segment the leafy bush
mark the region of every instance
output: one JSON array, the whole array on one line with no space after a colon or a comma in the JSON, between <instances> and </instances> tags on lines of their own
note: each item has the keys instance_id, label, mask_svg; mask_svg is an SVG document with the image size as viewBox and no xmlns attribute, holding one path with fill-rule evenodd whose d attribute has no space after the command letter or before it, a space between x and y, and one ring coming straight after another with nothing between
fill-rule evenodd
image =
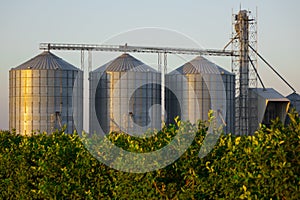
<instances>
[{"instance_id":1,"label":"leafy bush","mask_svg":"<svg viewBox=\"0 0 300 200\"><path fill-rule=\"evenodd\" d=\"M51 134L38 134L30 137L18 135L13 132L1 131L0 136L0 199L148 199L271 199L300 199L300 119L296 112L289 113L291 123L285 127L279 120L274 120L270 127L263 126L252 136L244 136L222 135L213 150L206 157L199 159L198 153L207 131L207 122L199 122L198 130L194 141L188 150L174 163L162 169L145 173L128 173L115 170L106 166L93 157L85 148L78 134L65 134L61 131L57 131ZM180 122L167 127L149 139L134 138L127 135L114 133L109 136L110 140L119 146L131 151L140 152L148 152L162 147L170 142L174 136Z\"/></svg>"}]
</instances>

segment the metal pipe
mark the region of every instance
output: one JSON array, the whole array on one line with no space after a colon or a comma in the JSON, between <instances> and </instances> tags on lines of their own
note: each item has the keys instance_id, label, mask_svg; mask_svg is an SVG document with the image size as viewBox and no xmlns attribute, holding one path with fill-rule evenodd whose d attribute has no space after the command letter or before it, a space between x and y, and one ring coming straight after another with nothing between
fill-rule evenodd
<instances>
[{"instance_id":1,"label":"metal pipe","mask_svg":"<svg viewBox=\"0 0 300 200\"><path fill-rule=\"evenodd\" d=\"M88 72L91 72L92 70L92 52L90 49L88 52Z\"/></svg>"},{"instance_id":2,"label":"metal pipe","mask_svg":"<svg viewBox=\"0 0 300 200\"><path fill-rule=\"evenodd\" d=\"M161 110L162 124L166 123L165 122L165 75L167 71L167 53L164 53L164 63L163 68L161 74L161 99L162 97L161 102Z\"/></svg>"},{"instance_id":3,"label":"metal pipe","mask_svg":"<svg viewBox=\"0 0 300 200\"><path fill-rule=\"evenodd\" d=\"M84 50L81 50L81 70L84 70Z\"/></svg>"},{"instance_id":4,"label":"metal pipe","mask_svg":"<svg viewBox=\"0 0 300 200\"><path fill-rule=\"evenodd\" d=\"M228 46L236 39L238 38L238 35L237 35L231 39L225 46L223 49L224 52Z\"/></svg>"}]
</instances>

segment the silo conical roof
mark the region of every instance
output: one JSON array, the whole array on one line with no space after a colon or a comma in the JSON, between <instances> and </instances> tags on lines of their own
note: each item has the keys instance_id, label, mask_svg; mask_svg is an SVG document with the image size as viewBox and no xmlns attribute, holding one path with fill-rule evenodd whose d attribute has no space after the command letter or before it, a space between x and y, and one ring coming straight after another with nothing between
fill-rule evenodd
<instances>
[{"instance_id":1,"label":"silo conical roof","mask_svg":"<svg viewBox=\"0 0 300 200\"><path fill-rule=\"evenodd\" d=\"M177 73L184 74L198 74L196 73L205 74L224 74L233 75L233 74L224 69L217 65L213 63L207 59L201 56L197 56L197 57L178 68L169 73L170 74L179 74Z\"/></svg>"},{"instance_id":2,"label":"silo conical roof","mask_svg":"<svg viewBox=\"0 0 300 200\"><path fill-rule=\"evenodd\" d=\"M120 56L102 66L95 70L94 71L94 72L113 71L117 72L124 71L143 72L157 72L153 68L145 64L139 60L129 54L125 53Z\"/></svg>"},{"instance_id":3,"label":"silo conical roof","mask_svg":"<svg viewBox=\"0 0 300 200\"><path fill-rule=\"evenodd\" d=\"M44 51L44 52L38 55L22 64L17 67L13 68L15 70L26 70L30 69L39 70L77 70L79 69L57 56L48 51Z\"/></svg>"}]
</instances>

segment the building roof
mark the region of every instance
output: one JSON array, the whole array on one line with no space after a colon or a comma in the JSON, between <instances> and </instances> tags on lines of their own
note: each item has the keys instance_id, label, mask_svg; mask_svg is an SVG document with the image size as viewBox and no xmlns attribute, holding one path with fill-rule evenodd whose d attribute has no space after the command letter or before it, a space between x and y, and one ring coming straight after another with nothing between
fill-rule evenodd
<instances>
[{"instance_id":1,"label":"building roof","mask_svg":"<svg viewBox=\"0 0 300 200\"><path fill-rule=\"evenodd\" d=\"M287 98L292 101L300 101L300 95L296 93L293 93L289 95L288 94Z\"/></svg>"},{"instance_id":2,"label":"building roof","mask_svg":"<svg viewBox=\"0 0 300 200\"><path fill-rule=\"evenodd\" d=\"M290 101L274 89L272 88L264 88L266 89L260 88L250 88L249 91L250 96L249 94L250 99L249 100L251 104L257 104L257 117L257 122L262 123L265 118L268 122L270 120L266 116L267 111L270 115L270 110L269 112L268 108L272 109L274 108L270 107L270 103L274 104L275 108L274 112L272 115L272 119L275 115L274 114L281 119L281 121L284 121L290 104ZM257 99L253 100L255 99L251 97L256 97ZM254 123L256 120L252 119Z\"/></svg>"},{"instance_id":3,"label":"building roof","mask_svg":"<svg viewBox=\"0 0 300 200\"><path fill-rule=\"evenodd\" d=\"M79 69L55 55L48 51L44 51L44 52L38 55L22 64L17 67L16 67L11 70L27 70L29 69L36 70L79 70Z\"/></svg>"},{"instance_id":4,"label":"building roof","mask_svg":"<svg viewBox=\"0 0 300 200\"><path fill-rule=\"evenodd\" d=\"M235 74L231 73L217 65L213 63L207 59L201 56L197 56L197 57L183 65L169 73L170 74L179 74L177 73L184 74L222 74L233 75Z\"/></svg>"},{"instance_id":5,"label":"building roof","mask_svg":"<svg viewBox=\"0 0 300 200\"><path fill-rule=\"evenodd\" d=\"M260 88L250 88L251 91L255 93L259 96L267 100L272 101L276 101L289 102L289 99L288 99L275 90L276 89L270 88L264 88L266 89Z\"/></svg>"},{"instance_id":6,"label":"building roof","mask_svg":"<svg viewBox=\"0 0 300 200\"><path fill-rule=\"evenodd\" d=\"M145 64L139 60L129 54L126 53L122 54L122 55L107 63L92 72L100 72L109 71L120 72L124 71L143 72L157 72L156 70L149 66Z\"/></svg>"}]
</instances>

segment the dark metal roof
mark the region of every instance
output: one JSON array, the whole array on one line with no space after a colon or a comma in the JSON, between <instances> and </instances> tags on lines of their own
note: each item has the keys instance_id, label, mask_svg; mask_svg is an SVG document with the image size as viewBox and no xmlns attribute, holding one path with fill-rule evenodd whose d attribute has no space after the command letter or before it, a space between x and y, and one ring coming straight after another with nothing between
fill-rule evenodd
<instances>
[{"instance_id":1,"label":"dark metal roof","mask_svg":"<svg viewBox=\"0 0 300 200\"><path fill-rule=\"evenodd\" d=\"M292 101L300 101L300 95L296 93L293 93L289 95L288 94L287 98Z\"/></svg>"},{"instance_id":2,"label":"dark metal roof","mask_svg":"<svg viewBox=\"0 0 300 200\"><path fill-rule=\"evenodd\" d=\"M289 99L285 97L277 91L275 89L271 88L250 88L251 91L255 93L260 97L265 99L269 101L276 101L289 102Z\"/></svg>"},{"instance_id":3,"label":"dark metal roof","mask_svg":"<svg viewBox=\"0 0 300 200\"><path fill-rule=\"evenodd\" d=\"M38 55L33 58L22 64L17 67L16 67L11 70L26 70L30 69L37 70L79 70L79 69L55 55L48 51L46 51Z\"/></svg>"},{"instance_id":4,"label":"dark metal roof","mask_svg":"<svg viewBox=\"0 0 300 200\"><path fill-rule=\"evenodd\" d=\"M123 54L110 62L109 62L95 70L93 71L95 72L112 71L119 72L124 71L143 72L157 72L156 70L145 64L139 60L130 55L126 53Z\"/></svg>"},{"instance_id":5,"label":"dark metal roof","mask_svg":"<svg viewBox=\"0 0 300 200\"><path fill-rule=\"evenodd\" d=\"M177 73L184 74L199 74L197 73L204 74L222 74L233 75L235 74L231 73L217 65L213 63L207 59L201 56L197 56L197 57L185 64L169 73L170 74L179 74Z\"/></svg>"}]
</instances>

